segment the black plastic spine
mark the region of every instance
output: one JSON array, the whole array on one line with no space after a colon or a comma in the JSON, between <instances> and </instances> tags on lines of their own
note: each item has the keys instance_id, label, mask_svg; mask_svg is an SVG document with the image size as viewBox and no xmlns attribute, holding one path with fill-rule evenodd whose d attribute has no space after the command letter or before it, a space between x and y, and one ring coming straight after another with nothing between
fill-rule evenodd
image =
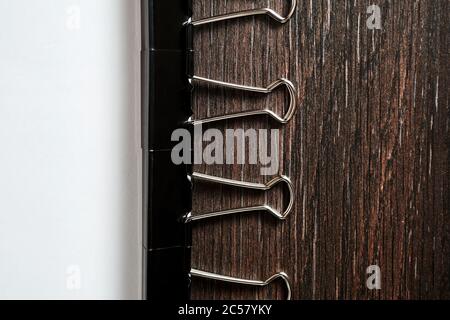
<instances>
[{"instance_id":1,"label":"black plastic spine","mask_svg":"<svg viewBox=\"0 0 450 320\"><path fill-rule=\"evenodd\" d=\"M186 23L191 16L192 5L191 0L141 0L142 20L142 50L141 54L142 82L142 131L143 165L143 192L144 198L143 209L144 293L144 298L151 300L187 300L190 296L190 255L192 243L190 225L184 222L184 218L192 210L192 186L189 178L193 167L185 164L175 165L171 158L172 149L176 142L170 141L174 130L182 128L192 131L192 125L188 123L192 113L192 87L189 80L192 70L192 37L191 26Z\"/></svg>"}]
</instances>

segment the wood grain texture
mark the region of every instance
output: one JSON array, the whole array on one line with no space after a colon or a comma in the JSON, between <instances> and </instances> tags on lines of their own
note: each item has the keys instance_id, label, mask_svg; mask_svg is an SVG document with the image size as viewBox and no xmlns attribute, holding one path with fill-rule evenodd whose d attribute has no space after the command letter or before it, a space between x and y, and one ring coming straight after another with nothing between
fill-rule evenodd
<instances>
[{"instance_id":1,"label":"wood grain texture","mask_svg":"<svg viewBox=\"0 0 450 320\"><path fill-rule=\"evenodd\" d=\"M210 78L242 84L265 86L282 76L292 80L298 89L298 111L294 120L286 126L280 126L265 118L229 121L211 126L223 131L227 128L278 128L282 130L280 149L282 157L280 172L291 177L296 189L297 198L293 213L286 222L279 222L264 214L234 216L195 224L193 236L193 266L211 272L252 279L264 279L279 271L286 271L292 279L294 299L429 299L450 298L449 125L449 2L445 0L404 1L362 0L300 0L297 13L287 25L279 25L266 17L248 18L200 27L195 30L196 74ZM194 99L195 113L202 117L265 107L281 112L287 103L282 89L267 97L211 87L197 87ZM282 189L265 194L198 184L194 196L195 213L265 202L281 207ZM283 286L274 284L266 289L254 289L194 279L193 299L283 299ZM288 1L194 0L194 15L198 18L237 10L268 6L282 12L287 11ZM258 165L204 165L195 167L197 171L240 180L260 182L271 177L261 177ZM366 268L371 265L379 265L382 272L382 290L368 291ZM382 30L369 30L366 25L368 7L373 4L379 5L382 13Z\"/></svg>"}]
</instances>

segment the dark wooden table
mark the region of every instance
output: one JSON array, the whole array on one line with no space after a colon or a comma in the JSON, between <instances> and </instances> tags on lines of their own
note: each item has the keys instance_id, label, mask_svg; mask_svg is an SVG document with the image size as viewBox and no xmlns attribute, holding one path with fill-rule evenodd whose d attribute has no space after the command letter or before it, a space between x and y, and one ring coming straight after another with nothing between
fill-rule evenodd
<instances>
[{"instance_id":1,"label":"dark wooden table","mask_svg":"<svg viewBox=\"0 0 450 320\"><path fill-rule=\"evenodd\" d=\"M230 121L209 126L223 130L227 128L282 129L280 149L282 157L280 172L289 176L294 184L297 197L294 210L285 223L265 214L240 215L196 223L194 229L193 266L208 271L251 279L264 279L279 271L286 271L292 279L294 299L426 299L450 298L449 125L449 0L406 1L300 0L297 12L289 23L281 25L265 17L247 18L197 28L195 38L197 75L242 84L264 86L281 77L289 78L298 88L298 111L293 121L283 127L264 117ZM279 89L269 97L211 87L198 87L195 93L195 112L200 116L219 115L233 111L269 108L281 113L286 105L285 91ZM282 189L266 194L200 184L195 191L195 209L200 212L266 202L279 207L283 205ZM255 289L194 279L193 299L253 299L284 298L283 286L275 284L265 289ZM194 15L198 17L269 5L279 12L286 12L289 1L194 0ZM195 167L197 171L240 180L261 182L271 177L261 177L258 165L204 165ZM377 264L381 270L381 290L369 290L366 285L367 267ZM367 8L374 3L381 8L382 30L369 29Z\"/></svg>"}]
</instances>

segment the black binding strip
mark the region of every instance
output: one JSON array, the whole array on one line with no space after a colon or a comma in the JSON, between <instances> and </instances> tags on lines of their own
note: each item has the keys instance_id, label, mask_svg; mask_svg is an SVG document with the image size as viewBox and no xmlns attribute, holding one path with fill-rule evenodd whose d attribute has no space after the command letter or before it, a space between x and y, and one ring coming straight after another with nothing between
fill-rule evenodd
<instances>
[{"instance_id":1,"label":"black binding strip","mask_svg":"<svg viewBox=\"0 0 450 320\"><path fill-rule=\"evenodd\" d=\"M192 210L192 186L189 178L193 167L185 164L175 165L171 158L172 147L177 143L171 141L172 132L179 128L193 130L188 120L192 115L192 87L189 80L193 68L192 55L192 37L191 26L186 23L192 15L192 0L142 0L141 6L142 16L142 131L143 165L143 188L144 202L143 206L144 248L144 298L152 300L187 300L190 296L190 282L189 278L191 249L192 244L190 224L184 223L184 217Z\"/></svg>"}]
</instances>

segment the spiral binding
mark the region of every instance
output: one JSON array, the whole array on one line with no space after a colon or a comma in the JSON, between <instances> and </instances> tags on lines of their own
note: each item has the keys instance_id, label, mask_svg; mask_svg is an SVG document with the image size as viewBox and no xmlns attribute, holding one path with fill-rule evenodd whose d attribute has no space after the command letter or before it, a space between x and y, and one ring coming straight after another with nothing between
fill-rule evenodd
<instances>
[{"instance_id":1,"label":"spiral binding","mask_svg":"<svg viewBox=\"0 0 450 320\"><path fill-rule=\"evenodd\" d=\"M143 125L144 171L145 212L144 265L146 272L144 279L145 297L153 299L161 299L172 297L176 287L188 286L192 278L201 278L248 286L265 287L278 280L282 280L286 287L287 299L291 299L291 287L288 275L283 272L278 273L263 281L235 278L195 269L190 266L191 233L191 223L222 216L265 212L283 222L292 210L295 200L295 194L290 179L282 175L265 184L253 183L233 180L192 172L192 166L177 166L167 161L171 143L167 136L175 128L193 126L232 119L263 115L268 116L280 124L286 124L292 119L296 111L296 89L289 80L282 78L263 88L228 83L193 75L193 64L192 33L195 27L227 20L251 16L266 15L278 22L284 24L294 15L297 5L297 0L291 0L288 14L284 16L269 8L247 10L220 15L198 20L192 20L191 0L176 0L178 6L165 0L142 0L143 20L143 112L144 118ZM195 84L204 84L264 94L269 94L279 87L284 85L289 96L289 105L285 114L281 115L268 109L228 114L211 118L197 119L189 112L188 108L180 107L186 99L190 100L192 89ZM188 194L192 198L192 183L211 183L266 192L278 185L283 185L289 196L289 203L281 212L266 204L201 214L191 213L192 202L185 199ZM170 198L172 209L168 211L163 207L161 198ZM170 238L165 231L160 232L159 227L175 230L177 236ZM181 188L176 191L170 189L170 183L175 183ZM165 18L174 20L173 28L169 28ZM167 75L168 71L180 70L175 76ZM172 94L173 90L182 93L178 96ZM163 190L158 192L156 187L160 184ZM164 171L172 174L163 176ZM175 86L172 91L166 87Z\"/></svg>"}]
</instances>

